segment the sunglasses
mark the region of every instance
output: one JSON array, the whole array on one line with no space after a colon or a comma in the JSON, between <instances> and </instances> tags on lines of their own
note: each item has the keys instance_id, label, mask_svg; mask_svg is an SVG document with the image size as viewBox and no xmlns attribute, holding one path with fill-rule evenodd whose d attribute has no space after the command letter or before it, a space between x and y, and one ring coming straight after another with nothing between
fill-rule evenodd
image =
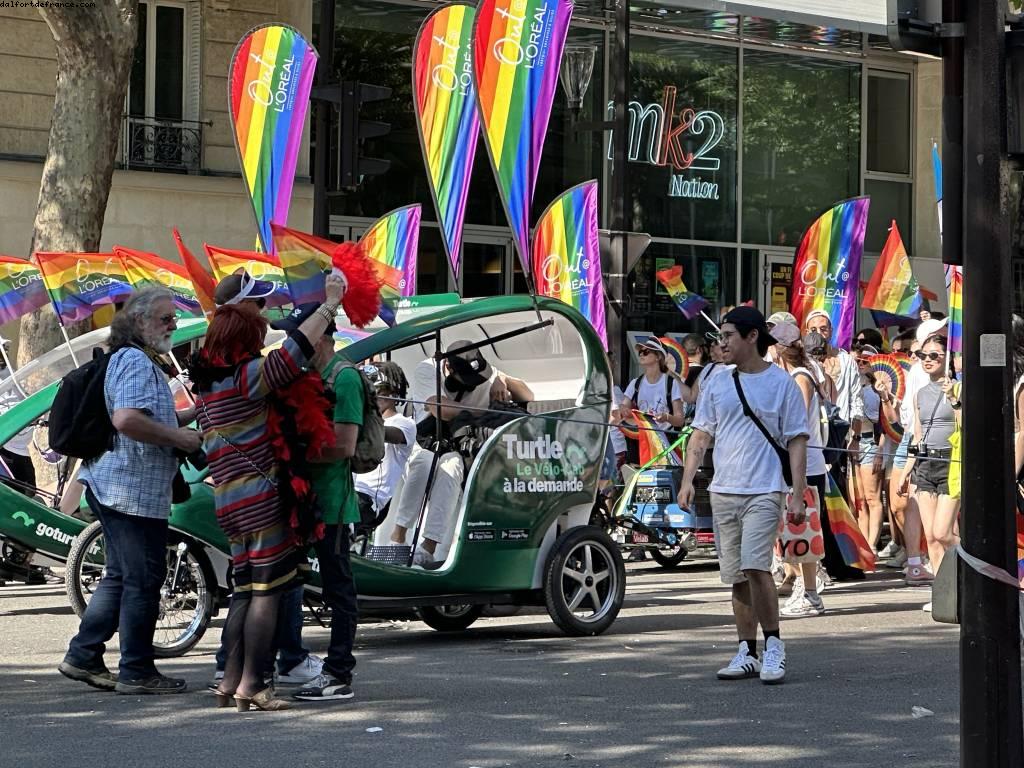
<instances>
[{"instance_id":1,"label":"sunglasses","mask_svg":"<svg viewBox=\"0 0 1024 768\"><path fill-rule=\"evenodd\" d=\"M933 362L945 358L945 352L931 352L927 353L920 351L913 353L919 360L923 361L928 360Z\"/></svg>"},{"instance_id":2,"label":"sunglasses","mask_svg":"<svg viewBox=\"0 0 1024 768\"><path fill-rule=\"evenodd\" d=\"M638 350L638 354L639 356L643 356L651 354L654 354L654 351L647 348L642 348Z\"/></svg>"}]
</instances>

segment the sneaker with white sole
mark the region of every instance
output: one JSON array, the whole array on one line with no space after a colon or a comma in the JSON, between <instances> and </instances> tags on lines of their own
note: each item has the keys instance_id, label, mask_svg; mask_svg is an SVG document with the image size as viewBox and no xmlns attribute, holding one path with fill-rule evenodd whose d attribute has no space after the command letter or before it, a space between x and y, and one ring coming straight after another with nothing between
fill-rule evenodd
<instances>
[{"instance_id":1,"label":"sneaker with white sole","mask_svg":"<svg viewBox=\"0 0 1024 768\"><path fill-rule=\"evenodd\" d=\"M799 600L787 604L780 609L780 615L791 618L797 618L818 616L825 613L825 608L822 600L819 595L805 592L801 595Z\"/></svg>"},{"instance_id":2,"label":"sneaker with white sole","mask_svg":"<svg viewBox=\"0 0 1024 768\"><path fill-rule=\"evenodd\" d=\"M310 653L305 659L286 673L277 675L277 682L284 684L304 684L311 681L321 675L324 663L321 658Z\"/></svg>"},{"instance_id":3,"label":"sneaker with white sole","mask_svg":"<svg viewBox=\"0 0 1024 768\"><path fill-rule=\"evenodd\" d=\"M760 678L763 683L768 685L781 684L784 680L786 672L786 662L785 645L780 639L770 636L767 640L760 671Z\"/></svg>"},{"instance_id":4,"label":"sneaker with white sole","mask_svg":"<svg viewBox=\"0 0 1024 768\"><path fill-rule=\"evenodd\" d=\"M895 556L900 548L892 538L883 549L876 551L876 559L880 561L889 559Z\"/></svg>"},{"instance_id":5,"label":"sneaker with white sole","mask_svg":"<svg viewBox=\"0 0 1024 768\"><path fill-rule=\"evenodd\" d=\"M829 587L833 586L833 582L831 578L820 562L819 562L817 567L816 576L816 589L819 594Z\"/></svg>"},{"instance_id":6,"label":"sneaker with white sole","mask_svg":"<svg viewBox=\"0 0 1024 768\"><path fill-rule=\"evenodd\" d=\"M899 547L894 554L883 563L884 567L895 569L903 569L907 564L908 555L903 547Z\"/></svg>"},{"instance_id":7,"label":"sneaker with white sole","mask_svg":"<svg viewBox=\"0 0 1024 768\"><path fill-rule=\"evenodd\" d=\"M932 602L929 602L923 606L922 609L925 612L931 613L932 611Z\"/></svg>"},{"instance_id":8,"label":"sneaker with white sole","mask_svg":"<svg viewBox=\"0 0 1024 768\"><path fill-rule=\"evenodd\" d=\"M930 586L934 580L933 574L926 568L922 565L908 565L904 581L907 586Z\"/></svg>"},{"instance_id":9,"label":"sneaker with white sole","mask_svg":"<svg viewBox=\"0 0 1024 768\"><path fill-rule=\"evenodd\" d=\"M329 674L324 673L309 681L294 695L294 699L306 701L322 701L348 699L353 697L354 693L349 682L344 681Z\"/></svg>"},{"instance_id":10,"label":"sneaker with white sole","mask_svg":"<svg viewBox=\"0 0 1024 768\"><path fill-rule=\"evenodd\" d=\"M726 667L718 670L717 677L721 680L738 680L757 676L762 668L761 663L755 656L751 655L747 642L739 642L738 651Z\"/></svg>"},{"instance_id":11,"label":"sneaker with white sole","mask_svg":"<svg viewBox=\"0 0 1024 768\"><path fill-rule=\"evenodd\" d=\"M795 582L791 593L788 599L783 603L783 607L792 605L798 603L802 598L805 592L803 582L801 578L797 578Z\"/></svg>"}]
</instances>

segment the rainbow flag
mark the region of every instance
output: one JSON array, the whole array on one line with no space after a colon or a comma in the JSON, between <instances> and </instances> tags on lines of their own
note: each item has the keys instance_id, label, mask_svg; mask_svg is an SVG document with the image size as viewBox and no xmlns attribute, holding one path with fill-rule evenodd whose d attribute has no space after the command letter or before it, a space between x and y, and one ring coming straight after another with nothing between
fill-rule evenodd
<instances>
[{"instance_id":1,"label":"rainbow flag","mask_svg":"<svg viewBox=\"0 0 1024 768\"><path fill-rule=\"evenodd\" d=\"M286 222L311 86L318 56L312 45L293 27L277 24L267 24L253 29L242 38L231 57L228 78L230 116L244 182L252 203L257 225L259 241L264 251L270 252L272 237L270 221Z\"/></svg>"},{"instance_id":2,"label":"rainbow flag","mask_svg":"<svg viewBox=\"0 0 1024 768\"><path fill-rule=\"evenodd\" d=\"M869 571L874 570L875 562L875 554L861 532L857 523L839 489L830 474L826 474L827 490L825 504L831 530L841 551L843 558L847 565Z\"/></svg>"},{"instance_id":3,"label":"rainbow flag","mask_svg":"<svg viewBox=\"0 0 1024 768\"><path fill-rule=\"evenodd\" d=\"M634 409L632 414L639 433L639 454L641 466L646 464L661 453L669 449L671 444L665 432L658 429L646 414ZM678 448L667 452L663 458L662 466L683 466L682 456Z\"/></svg>"},{"instance_id":4,"label":"rainbow flag","mask_svg":"<svg viewBox=\"0 0 1024 768\"><path fill-rule=\"evenodd\" d=\"M471 42L475 8L467 2L447 4L431 13L420 27L413 48L413 96L419 136L432 194L439 217L442 240L455 280L459 276L462 233L468 191L479 131L479 118L476 107L476 94L472 76Z\"/></svg>"},{"instance_id":5,"label":"rainbow flag","mask_svg":"<svg viewBox=\"0 0 1024 768\"><path fill-rule=\"evenodd\" d=\"M700 315L703 309L708 306L708 302L701 296L688 290L682 280L683 267L678 264L670 268L658 271L655 275L668 292L670 297L687 319L692 319Z\"/></svg>"},{"instance_id":6,"label":"rainbow flag","mask_svg":"<svg viewBox=\"0 0 1024 768\"><path fill-rule=\"evenodd\" d=\"M294 305L325 301L325 275L332 270L331 255L336 245L333 241L288 228L272 222L273 251L280 262Z\"/></svg>"},{"instance_id":7,"label":"rainbow flag","mask_svg":"<svg viewBox=\"0 0 1024 768\"><path fill-rule=\"evenodd\" d=\"M338 328L333 335L337 349L342 349L373 335L374 331L361 330L348 327Z\"/></svg>"},{"instance_id":8,"label":"rainbow flag","mask_svg":"<svg viewBox=\"0 0 1024 768\"><path fill-rule=\"evenodd\" d=\"M869 197L857 197L838 203L817 218L801 238L794 262L790 310L801 328L807 315L814 310L823 310L829 315L833 330L832 345L848 349L852 341L854 320L856 314L861 260L870 201Z\"/></svg>"},{"instance_id":9,"label":"rainbow flag","mask_svg":"<svg viewBox=\"0 0 1024 768\"><path fill-rule=\"evenodd\" d=\"M0 323L10 322L44 306L50 301L41 272L31 263L22 259L6 256L0 256Z\"/></svg>"},{"instance_id":10,"label":"rainbow flag","mask_svg":"<svg viewBox=\"0 0 1024 768\"><path fill-rule=\"evenodd\" d=\"M415 295L416 291L418 243L422 207L417 203L393 210L374 222L359 240L359 244L369 258L386 269L380 269L379 273L389 291L397 292L397 296L386 296L392 298Z\"/></svg>"},{"instance_id":11,"label":"rainbow flag","mask_svg":"<svg viewBox=\"0 0 1024 768\"><path fill-rule=\"evenodd\" d=\"M558 82L562 53L573 8L573 0L480 0L473 31L474 78L485 142L524 273L530 276L529 239L529 217L553 100Z\"/></svg>"},{"instance_id":12,"label":"rainbow flag","mask_svg":"<svg viewBox=\"0 0 1024 768\"><path fill-rule=\"evenodd\" d=\"M961 266L944 265L948 299L948 350L954 354L963 354L963 270Z\"/></svg>"},{"instance_id":13,"label":"rainbow flag","mask_svg":"<svg viewBox=\"0 0 1024 768\"><path fill-rule=\"evenodd\" d=\"M597 181L588 181L571 188L549 205L538 222L533 241L533 274L538 294L558 299L575 308L588 319L607 349L607 340L604 287L602 277L598 236Z\"/></svg>"},{"instance_id":14,"label":"rainbow flag","mask_svg":"<svg viewBox=\"0 0 1024 768\"><path fill-rule=\"evenodd\" d=\"M861 305L867 309L915 319L922 305L922 298L919 285L913 274L912 268L895 220L893 220L885 246L865 290Z\"/></svg>"},{"instance_id":15,"label":"rainbow flag","mask_svg":"<svg viewBox=\"0 0 1024 768\"><path fill-rule=\"evenodd\" d=\"M34 256L50 298L61 321L76 322L87 319L99 306L124 302L130 295L132 290L120 261L113 253L75 253L37 252Z\"/></svg>"},{"instance_id":16,"label":"rainbow flag","mask_svg":"<svg viewBox=\"0 0 1024 768\"><path fill-rule=\"evenodd\" d=\"M210 318L216 309L215 296L216 282L208 272L185 245L176 226L173 230L173 236L180 256L191 281L199 302L205 315Z\"/></svg>"},{"instance_id":17,"label":"rainbow flag","mask_svg":"<svg viewBox=\"0 0 1024 768\"><path fill-rule=\"evenodd\" d=\"M203 310L187 270L182 266L166 260L154 254L114 245L113 253L120 259L129 283L136 289L150 285L158 285L169 289L174 295L174 305L181 313L196 316L203 316Z\"/></svg>"},{"instance_id":18,"label":"rainbow flag","mask_svg":"<svg viewBox=\"0 0 1024 768\"><path fill-rule=\"evenodd\" d=\"M274 293L267 297L267 307L279 307L292 302L284 272L275 256L248 251L226 249L203 243L204 247L215 278L218 282L230 274L243 270L255 279L273 283L275 288Z\"/></svg>"}]
</instances>

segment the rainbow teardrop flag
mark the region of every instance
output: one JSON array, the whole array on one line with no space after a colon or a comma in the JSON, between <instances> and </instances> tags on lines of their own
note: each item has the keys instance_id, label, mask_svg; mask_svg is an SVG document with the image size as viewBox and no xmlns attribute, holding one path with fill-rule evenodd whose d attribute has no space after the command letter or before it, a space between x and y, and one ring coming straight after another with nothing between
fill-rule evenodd
<instances>
[{"instance_id":1,"label":"rainbow teardrop flag","mask_svg":"<svg viewBox=\"0 0 1024 768\"><path fill-rule=\"evenodd\" d=\"M10 322L44 306L50 301L41 273L37 267L24 259L0 255L0 323Z\"/></svg>"},{"instance_id":2,"label":"rainbow teardrop flag","mask_svg":"<svg viewBox=\"0 0 1024 768\"><path fill-rule=\"evenodd\" d=\"M683 268L680 264L669 268L658 271L655 275L668 292L670 297L687 319L692 319L698 316L708 304L707 300L697 294L690 291L683 282L682 277Z\"/></svg>"},{"instance_id":3,"label":"rainbow teardrop flag","mask_svg":"<svg viewBox=\"0 0 1024 768\"><path fill-rule=\"evenodd\" d=\"M826 473L827 490L825 504L831 530L847 565L868 571L874 570L875 562L875 553L866 540L839 489L830 474Z\"/></svg>"},{"instance_id":4,"label":"rainbow teardrop flag","mask_svg":"<svg viewBox=\"0 0 1024 768\"><path fill-rule=\"evenodd\" d=\"M325 298L325 275L332 270L331 255L337 244L332 241L282 226L272 221L273 248L283 270L294 304L299 305L312 302L323 302Z\"/></svg>"},{"instance_id":5,"label":"rainbow teardrop flag","mask_svg":"<svg viewBox=\"0 0 1024 768\"><path fill-rule=\"evenodd\" d=\"M648 416L642 412L634 409L632 413L639 433L639 456L641 465L646 464L663 452L668 451L664 456L662 466L682 466L683 462L681 454L678 449L674 450L668 450L671 445L666 433L657 428Z\"/></svg>"},{"instance_id":6,"label":"rainbow teardrop flag","mask_svg":"<svg viewBox=\"0 0 1024 768\"><path fill-rule=\"evenodd\" d=\"M471 4L459 2L443 6L429 15L420 27L413 48L413 96L419 136L432 194L439 217L442 240L455 280L459 277L462 233L468 191L479 131L479 118L476 106L476 94L472 74L471 40L475 9Z\"/></svg>"},{"instance_id":7,"label":"rainbow teardrop flag","mask_svg":"<svg viewBox=\"0 0 1024 768\"><path fill-rule=\"evenodd\" d=\"M404 296L415 295L416 279L416 265L421 209L418 203L394 210L377 220L363 235L359 243L365 254L376 264L378 275L382 282L381 298L391 303ZM394 310L382 302L380 316L389 326L395 322Z\"/></svg>"},{"instance_id":8,"label":"rainbow teardrop flag","mask_svg":"<svg viewBox=\"0 0 1024 768\"><path fill-rule=\"evenodd\" d=\"M863 308L915 319L922 305L922 298L919 284L914 277L911 264L898 229L897 222L893 220L885 246L865 290L862 302Z\"/></svg>"},{"instance_id":9,"label":"rainbow teardrop flag","mask_svg":"<svg viewBox=\"0 0 1024 768\"><path fill-rule=\"evenodd\" d=\"M75 253L37 252L34 257L42 275L48 294L61 321L76 322L86 319L99 307L124 301L130 296L132 290L120 261L113 253Z\"/></svg>"},{"instance_id":10,"label":"rainbow teardrop flag","mask_svg":"<svg viewBox=\"0 0 1024 768\"><path fill-rule=\"evenodd\" d=\"M204 247L215 278L218 282L230 274L243 270L256 280L274 283L274 292L267 299L267 306L278 307L292 302L284 272L276 258L270 255L254 252L221 248L204 243Z\"/></svg>"},{"instance_id":11,"label":"rainbow teardrop flag","mask_svg":"<svg viewBox=\"0 0 1024 768\"><path fill-rule=\"evenodd\" d=\"M533 241L533 274L538 294L558 299L572 306L587 318L607 348L605 294L601 269L598 234L597 181L588 181L573 187L558 197L548 207L538 222Z\"/></svg>"},{"instance_id":12,"label":"rainbow teardrop flag","mask_svg":"<svg viewBox=\"0 0 1024 768\"><path fill-rule=\"evenodd\" d=\"M870 199L864 195L838 203L818 217L801 238L794 262L790 309L801 328L810 311L821 310L829 315L833 331L831 342L834 346L848 349L852 342L854 319L856 314L861 260Z\"/></svg>"},{"instance_id":13,"label":"rainbow teardrop flag","mask_svg":"<svg viewBox=\"0 0 1024 768\"><path fill-rule=\"evenodd\" d=\"M205 315L210 318L216 309L215 297L216 282L210 274L185 245L176 226L173 230L173 235L177 249L194 288L198 300Z\"/></svg>"},{"instance_id":14,"label":"rainbow teardrop flag","mask_svg":"<svg viewBox=\"0 0 1024 768\"><path fill-rule=\"evenodd\" d=\"M961 266L944 265L948 300L948 348L951 354L962 354L963 338L963 270Z\"/></svg>"},{"instance_id":15,"label":"rainbow teardrop flag","mask_svg":"<svg viewBox=\"0 0 1024 768\"><path fill-rule=\"evenodd\" d=\"M484 138L501 197L513 234L513 238L525 276L530 276L529 218L554 96L558 81L563 49L573 8L573 0L482 0L477 11L473 32L473 71L480 117L484 130Z\"/></svg>"},{"instance_id":16,"label":"rainbow teardrop flag","mask_svg":"<svg viewBox=\"0 0 1024 768\"><path fill-rule=\"evenodd\" d=\"M203 311L187 271L184 267L161 258L155 254L114 245L113 253L121 260L128 281L134 289L156 284L169 289L174 295L174 306L182 313L195 316L203 316Z\"/></svg>"},{"instance_id":17,"label":"rainbow teardrop flag","mask_svg":"<svg viewBox=\"0 0 1024 768\"><path fill-rule=\"evenodd\" d=\"M272 237L270 221L287 222L295 170L317 58L316 50L294 27L278 24L267 24L252 29L240 41L231 58L228 76L228 101L235 143L246 188L252 202L260 245L269 253Z\"/></svg>"}]
</instances>

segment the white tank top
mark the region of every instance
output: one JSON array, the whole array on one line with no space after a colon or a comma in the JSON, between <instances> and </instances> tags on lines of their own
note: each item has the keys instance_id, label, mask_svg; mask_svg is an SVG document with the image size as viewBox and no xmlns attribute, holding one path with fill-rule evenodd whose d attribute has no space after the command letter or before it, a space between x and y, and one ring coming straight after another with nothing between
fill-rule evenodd
<instances>
[{"instance_id":1,"label":"white tank top","mask_svg":"<svg viewBox=\"0 0 1024 768\"><path fill-rule=\"evenodd\" d=\"M818 392L819 381L815 374L802 366L789 371L795 382L799 385L799 375L803 374L815 384L807 411L809 436L807 452L807 464L806 475L810 477L824 474L828 471L823 452L824 443L823 436L823 416L821 406L821 399Z\"/></svg>"}]
</instances>

